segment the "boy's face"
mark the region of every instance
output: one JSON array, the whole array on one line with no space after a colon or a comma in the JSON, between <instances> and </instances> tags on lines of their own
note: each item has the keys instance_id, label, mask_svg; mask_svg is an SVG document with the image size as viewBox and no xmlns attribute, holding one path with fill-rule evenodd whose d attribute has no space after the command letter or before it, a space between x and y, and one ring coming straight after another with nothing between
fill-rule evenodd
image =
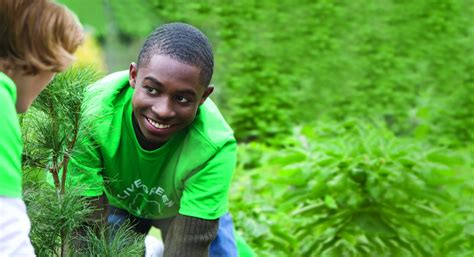
<instances>
[{"instance_id":1,"label":"boy's face","mask_svg":"<svg viewBox=\"0 0 474 257\"><path fill-rule=\"evenodd\" d=\"M13 76L13 79L17 87L17 94L16 109L18 113L26 112L32 103L41 92L49 83L54 78L55 72L47 71L41 71L34 75L23 75Z\"/></svg>"},{"instance_id":2,"label":"boy's face","mask_svg":"<svg viewBox=\"0 0 474 257\"><path fill-rule=\"evenodd\" d=\"M192 123L195 117L198 108L207 98L213 92L212 86L206 87L200 83L200 69L196 67L177 61L166 55L154 55L150 60L149 64L140 66L138 71L136 63L131 63L129 71L129 82L134 91L132 102L133 114L137 121L140 130L147 141L155 145L160 146L166 142L172 135Z\"/></svg>"}]
</instances>

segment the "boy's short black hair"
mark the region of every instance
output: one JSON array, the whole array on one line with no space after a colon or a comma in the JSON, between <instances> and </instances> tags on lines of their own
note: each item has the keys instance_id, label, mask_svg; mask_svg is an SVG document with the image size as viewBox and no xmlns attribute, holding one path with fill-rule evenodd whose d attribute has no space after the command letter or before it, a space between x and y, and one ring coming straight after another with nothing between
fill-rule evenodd
<instances>
[{"instance_id":1,"label":"boy's short black hair","mask_svg":"<svg viewBox=\"0 0 474 257\"><path fill-rule=\"evenodd\" d=\"M158 54L169 56L174 59L180 62L197 67L201 70L201 82L204 86L208 86L212 78L214 62L213 57L212 47L208 39L203 33L193 26L183 23L171 23L162 25L157 28L148 36L138 56L138 68L143 65L147 65L153 55Z\"/></svg>"}]
</instances>

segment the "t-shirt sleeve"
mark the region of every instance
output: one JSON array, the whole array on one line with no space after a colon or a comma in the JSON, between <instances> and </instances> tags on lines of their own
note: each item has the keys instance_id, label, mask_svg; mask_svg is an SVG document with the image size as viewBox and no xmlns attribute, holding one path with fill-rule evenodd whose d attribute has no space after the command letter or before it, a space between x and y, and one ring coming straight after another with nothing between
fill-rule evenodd
<instances>
[{"instance_id":1,"label":"t-shirt sleeve","mask_svg":"<svg viewBox=\"0 0 474 257\"><path fill-rule=\"evenodd\" d=\"M102 157L100 150L90 133L87 133L86 129L81 129L79 133L78 138L71 156L68 166L67 174L68 180L68 184L79 188L81 195L88 197L99 196L103 194L103 179L102 172L103 168Z\"/></svg>"},{"instance_id":2,"label":"t-shirt sleeve","mask_svg":"<svg viewBox=\"0 0 474 257\"><path fill-rule=\"evenodd\" d=\"M236 141L228 141L203 167L203 168L186 180L184 184L183 194L180 201L179 214L206 219L216 219L225 214L228 210L228 194L232 177L236 164Z\"/></svg>"},{"instance_id":3,"label":"t-shirt sleeve","mask_svg":"<svg viewBox=\"0 0 474 257\"><path fill-rule=\"evenodd\" d=\"M0 108L2 111L2 124L0 127L0 195L13 197L17 198L21 198L22 194L22 185L21 160L22 144L17 114L15 109L14 94L11 90L8 90L7 85L0 80Z\"/></svg>"}]
</instances>

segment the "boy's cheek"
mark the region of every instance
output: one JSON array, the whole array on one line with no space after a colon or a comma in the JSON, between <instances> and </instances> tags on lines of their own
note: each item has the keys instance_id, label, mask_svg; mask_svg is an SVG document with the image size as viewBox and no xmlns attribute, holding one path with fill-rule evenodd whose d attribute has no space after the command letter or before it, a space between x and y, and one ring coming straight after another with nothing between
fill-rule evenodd
<instances>
[{"instance_id":1,"label":"boy's cheek","mask_svg":"<svg viewBox=\"0 0 474 257\"><path fill-rule=\"evenodd\" d=\"M28 110L32 103L53 79L56 73L47 71L42 71L35 75L23 76L19 81L15 81L17 88L17 96L16 109L18 113L23 113Z\"/></svg>"}]
</instances>

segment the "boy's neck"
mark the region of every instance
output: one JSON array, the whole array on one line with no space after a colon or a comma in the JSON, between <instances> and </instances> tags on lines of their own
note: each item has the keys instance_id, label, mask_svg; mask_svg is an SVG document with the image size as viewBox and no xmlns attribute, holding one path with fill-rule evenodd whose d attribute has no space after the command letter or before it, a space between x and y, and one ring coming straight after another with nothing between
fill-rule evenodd
<instances>
[{"instance_id":1,"label":"boy's neck","mask_svg":"<svg viewBox=\"0 0 474 257\"><path fill-rule=\"evenodd\" d=\"M138 123L135 117L132 112L132 122L134 131L137 139L141 147L145 150L150 151L155 150L161 147L162 144L158 144L152 143L146 140L146 139L140 130L139 127Z\"/></svg>"}]
</instances>

